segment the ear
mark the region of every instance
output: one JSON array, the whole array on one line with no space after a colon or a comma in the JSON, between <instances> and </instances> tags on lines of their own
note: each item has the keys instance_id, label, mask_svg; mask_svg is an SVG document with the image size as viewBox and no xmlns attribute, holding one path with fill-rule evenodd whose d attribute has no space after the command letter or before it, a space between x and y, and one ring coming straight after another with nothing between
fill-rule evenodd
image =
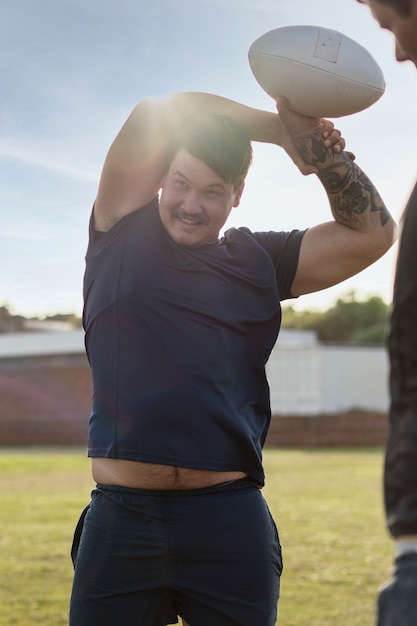
<instances>
[{"instance_id":1,"label":"ear","mask_svg":"<svg viewBox=\"0 0 417 626\"><path fill-rule=\"evenodd\" d=\"M241 198L245 185L244 181L235 193L235 197L233 205L233 208L239 206Z\"/></svg>"}]
</instances>

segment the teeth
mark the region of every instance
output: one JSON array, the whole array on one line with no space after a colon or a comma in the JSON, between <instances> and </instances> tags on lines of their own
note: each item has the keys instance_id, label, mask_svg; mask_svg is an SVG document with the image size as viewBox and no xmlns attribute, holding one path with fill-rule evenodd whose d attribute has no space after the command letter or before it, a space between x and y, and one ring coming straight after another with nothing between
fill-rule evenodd
<instances>
[{"instance_id":1,"label":"teeth","mask_svg":"<svg viewBox=\"0 0 417 626\"><path fill-rule=\"evenodd\" d=\"M194 220L189 218L182 217L180 218L183 223L190 225L196 225L200 223L198 220Z\"/></svg>"}]
</instances>

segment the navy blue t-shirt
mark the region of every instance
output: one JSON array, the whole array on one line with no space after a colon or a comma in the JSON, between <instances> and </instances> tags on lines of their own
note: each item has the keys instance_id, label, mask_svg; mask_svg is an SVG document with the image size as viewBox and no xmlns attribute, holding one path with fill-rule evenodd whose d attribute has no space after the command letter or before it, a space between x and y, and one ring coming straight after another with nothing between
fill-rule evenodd
<instances>
[{"instance_id":1,"label":"navy blue t-shirt","mask_svg":"<svg viewBox=\"0 0 417 626\"><path fill-rule=\"evenodd\" d=\"M281 318L280 300L291 297L290 289L297 266L303 231L252 233L247 229L229 229L219 242L192 248L182 248L171 239L162 224L156 199L147 206L124 217L107 232L95 232L91 225L84 284L84 321L87 354L92 368L93 399L89 430L89 457L107 457L206 470L247 472L258 484L263 485L262 450L270 420L269 389L264 368L278 335Z\"/></svg>"}]
</instances>

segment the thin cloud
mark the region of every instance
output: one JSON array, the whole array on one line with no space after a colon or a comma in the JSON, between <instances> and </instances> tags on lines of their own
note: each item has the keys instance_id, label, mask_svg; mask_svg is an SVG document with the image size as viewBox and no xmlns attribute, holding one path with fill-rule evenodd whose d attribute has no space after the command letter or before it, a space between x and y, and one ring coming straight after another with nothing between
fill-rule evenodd
<instances>
[{"instance_id":1,"label":"thin cloud","mask_svg":"<svg viewBox=\"0 0 417 626\"><path fill-rule=\"evenodd\" d=\"M68 162L61 158L56 156L57 152L57 147L52 144L48 150L41 150L14 139L2 138L0 146L0 157L7 159L12 159L22 164L32 166L53 172L70 179L81 181L97 182L98 176L98 172L95 168L75 166L73 163ZM62 145L59 150L62 151Z\"/></svg>"},{"instance_id":2,"label":"thin cloud","mask_svg":"<svg viewBox=\"0 0 417 626\"><path fill-rule=\"evenodd\" d=\"M51 240L51 236L43 234L39 232L30 232L6 230L0 232L0 239L8 240L12 239L16 240L35 241L42 241Z\"/></svg>"}]
</instances>

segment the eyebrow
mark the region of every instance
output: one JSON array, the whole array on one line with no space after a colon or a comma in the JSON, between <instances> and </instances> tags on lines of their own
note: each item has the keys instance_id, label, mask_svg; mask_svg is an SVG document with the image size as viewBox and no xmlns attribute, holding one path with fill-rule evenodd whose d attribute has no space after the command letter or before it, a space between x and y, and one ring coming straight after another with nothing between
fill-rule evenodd
<instances>
[{"instance_id":1,"label":"eyebrow","mask_svg":"<svg viewBox=\"0 0 417 626\"><path fill-rule=\"evenodd\" d=\"M207 188L205 189L214 188L219 188L223 190L227 190L224 184L222 183L211 183L205 187ZM173 176L178 176L185 180L188 184L191 181L180 171L178 170L173 172Z\"/></svg>"}]
</instances>

